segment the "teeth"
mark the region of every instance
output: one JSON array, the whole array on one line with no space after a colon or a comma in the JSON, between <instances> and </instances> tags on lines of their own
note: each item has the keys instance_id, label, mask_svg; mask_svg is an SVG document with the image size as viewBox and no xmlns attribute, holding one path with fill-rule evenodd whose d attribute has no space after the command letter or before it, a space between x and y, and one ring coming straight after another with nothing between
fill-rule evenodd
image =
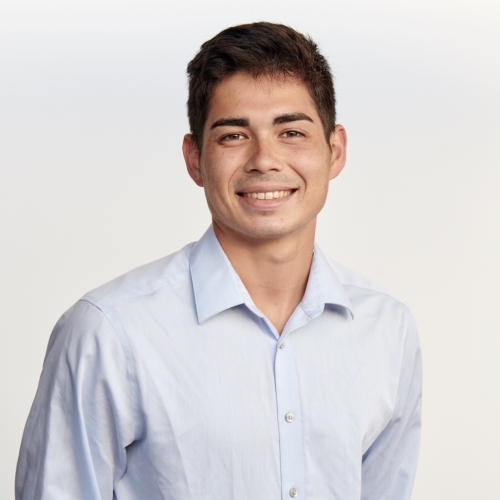
<instances>
[{"instance_id":1,"label":"teeth","mask_svg":"<svg viewBox=\"0 0 500 500\"><path fill-rule=\"evenodd\" d=\"M286 191L263 192L256 193L258 192L244 193L243 192L243 197L257 199L261 199L261 200L265 199L267 200L280 198L288 196L292 193L291 189Z\"/></svg>"}]
</instances>

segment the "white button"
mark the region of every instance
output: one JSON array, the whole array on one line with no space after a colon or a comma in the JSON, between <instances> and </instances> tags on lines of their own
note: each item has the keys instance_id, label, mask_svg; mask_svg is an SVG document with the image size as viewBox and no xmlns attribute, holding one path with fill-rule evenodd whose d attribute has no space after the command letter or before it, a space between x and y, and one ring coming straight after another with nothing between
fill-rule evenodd
<instances>
[{"instance_id":1,"label":"white button","mask_svg":"<svg viewBox=\"0 0 500 500\"><path fill-rule=\"evenodd\" d=\"M282 349L284 348L284 342L280 344L279 348Z\"/></svg>"},{"instance_id":2,"label":"white button","mask_svg":"<svg viewBox=\"0 0 500 500\"><path fill-rule=\"evenodd\" d=\"M290 497L294 498L298 497L298 490L295 488L291 488L289 492Z\"/></svg>"},{"instance_id":3,"label":"white button","mask_svg":"<svg viewBox=\"0 0 500 500\"><path fill-rule=\"evenodd\" d=\"M291 413L287 413L285 416L285 420L289 423L293 422L294 418L294 415Z\"/></svg>"}]
</instances>

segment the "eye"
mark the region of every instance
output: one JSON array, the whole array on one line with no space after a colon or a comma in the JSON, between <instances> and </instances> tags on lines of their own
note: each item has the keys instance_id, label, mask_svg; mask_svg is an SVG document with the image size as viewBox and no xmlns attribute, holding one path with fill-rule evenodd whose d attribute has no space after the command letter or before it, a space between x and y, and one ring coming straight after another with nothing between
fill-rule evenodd
<instances>
[{"instance_id":1,"label":"eye","mask_svg":"<svg viewBox=\"0 0 500 500\"><path fill-rule=\"evenodd\" d=\"M234 134L229 134L224 136L219 140L223 141L235 141L244 139L244 135L240 133L232 133Z\"/></svg>"},{"instance_id":2,"label":"eye","mask_svg":"<svg viewBox=\"0 0 500 500\"><path fill-rule=\"evenodd\" d=\"M288 130L290 131L283 132L281 135L281 137L288 138L300 137L304 137L304 134L295 130Z\"/></svg>"}]
</instances>

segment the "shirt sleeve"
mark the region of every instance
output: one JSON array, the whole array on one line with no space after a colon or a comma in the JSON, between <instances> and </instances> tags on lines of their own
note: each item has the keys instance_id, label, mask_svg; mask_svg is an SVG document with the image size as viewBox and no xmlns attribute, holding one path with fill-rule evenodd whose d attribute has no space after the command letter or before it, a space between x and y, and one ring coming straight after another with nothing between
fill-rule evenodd
<instances>
[{"instance_id":1,"label":"shirt sleeve","mask_svg":"<svg viewBox=\"0 0 500 500\"><path fill-rule=\"evenodd\" d=\"M16 476L16 500L37 500L42 498L64 500L112 500L114 486L126 469L126 446L135 440L136 422L126 356L121 343L108 319L98 308L82 299L63 315L55 327L50 339L38 388L26 425L21 446Z\"/></svg>"},{"instance_id":2,"label":"shirt sleeve","mask_svg":"<svg viewBox=\"0 0 500 500\"><path fill-rule=\"evenodd\" d=\"M409 500L411 496L419 451L421 423L422 363L421 352L416 327L412 317L410 316L402 360L400 378L396 406L391 421L366 452L363 457L362 474L362 500Z\"/></svg>"}]
</instances>

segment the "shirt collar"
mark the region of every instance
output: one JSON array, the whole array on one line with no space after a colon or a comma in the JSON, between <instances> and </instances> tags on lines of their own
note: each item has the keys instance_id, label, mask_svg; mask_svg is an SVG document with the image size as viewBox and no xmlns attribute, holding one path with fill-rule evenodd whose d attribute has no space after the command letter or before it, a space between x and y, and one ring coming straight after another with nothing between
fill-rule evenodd
<instances>
[{"instance_id":1,"label":"shirt collar","mask_svg":"<svg viewBox=\"0 0 500 500\"><path fill-rule=\"evenodd\" d=\"M211 225L200 240L192 247L190 258L190 271L192 280L198 320L200 324L224 310L246 303L249 297L246 298L241 289L241 281L232 266L219 243ZM352 314L352 307L346 292L328 261L316 244L307 286L301 305L305 313L311 317L318 316L323 311L325 304L340 306L348 310Z\"/></svg>"},{"instance_id":2,"label":"shirt collar","mask_svg":"<svg viewBox=\"0 0 500 500\"><path fill-rule=\"evenodd\" d=\"M353 318L353 313L352 306L346 291L334 271L331 265L317 244L314 245L314 254L308 281L301 305L303 309L309 316L314 317L320 314L323 310L325 305L340 306L348 311Z\"/></svg>"},{"instance_id":3,"label":"shirt collar","mask_svg":"<svg viewBox=\"0 0 500 500\"><path fill-rule=\"evenodd\" d=\"M211 224L203 236L192 248L190 256L190 269L199 324L204 322L211 317L223 311L244 303L245 301L239 287L236 274L218 241Z\"/></svg>"}]
</instances>

